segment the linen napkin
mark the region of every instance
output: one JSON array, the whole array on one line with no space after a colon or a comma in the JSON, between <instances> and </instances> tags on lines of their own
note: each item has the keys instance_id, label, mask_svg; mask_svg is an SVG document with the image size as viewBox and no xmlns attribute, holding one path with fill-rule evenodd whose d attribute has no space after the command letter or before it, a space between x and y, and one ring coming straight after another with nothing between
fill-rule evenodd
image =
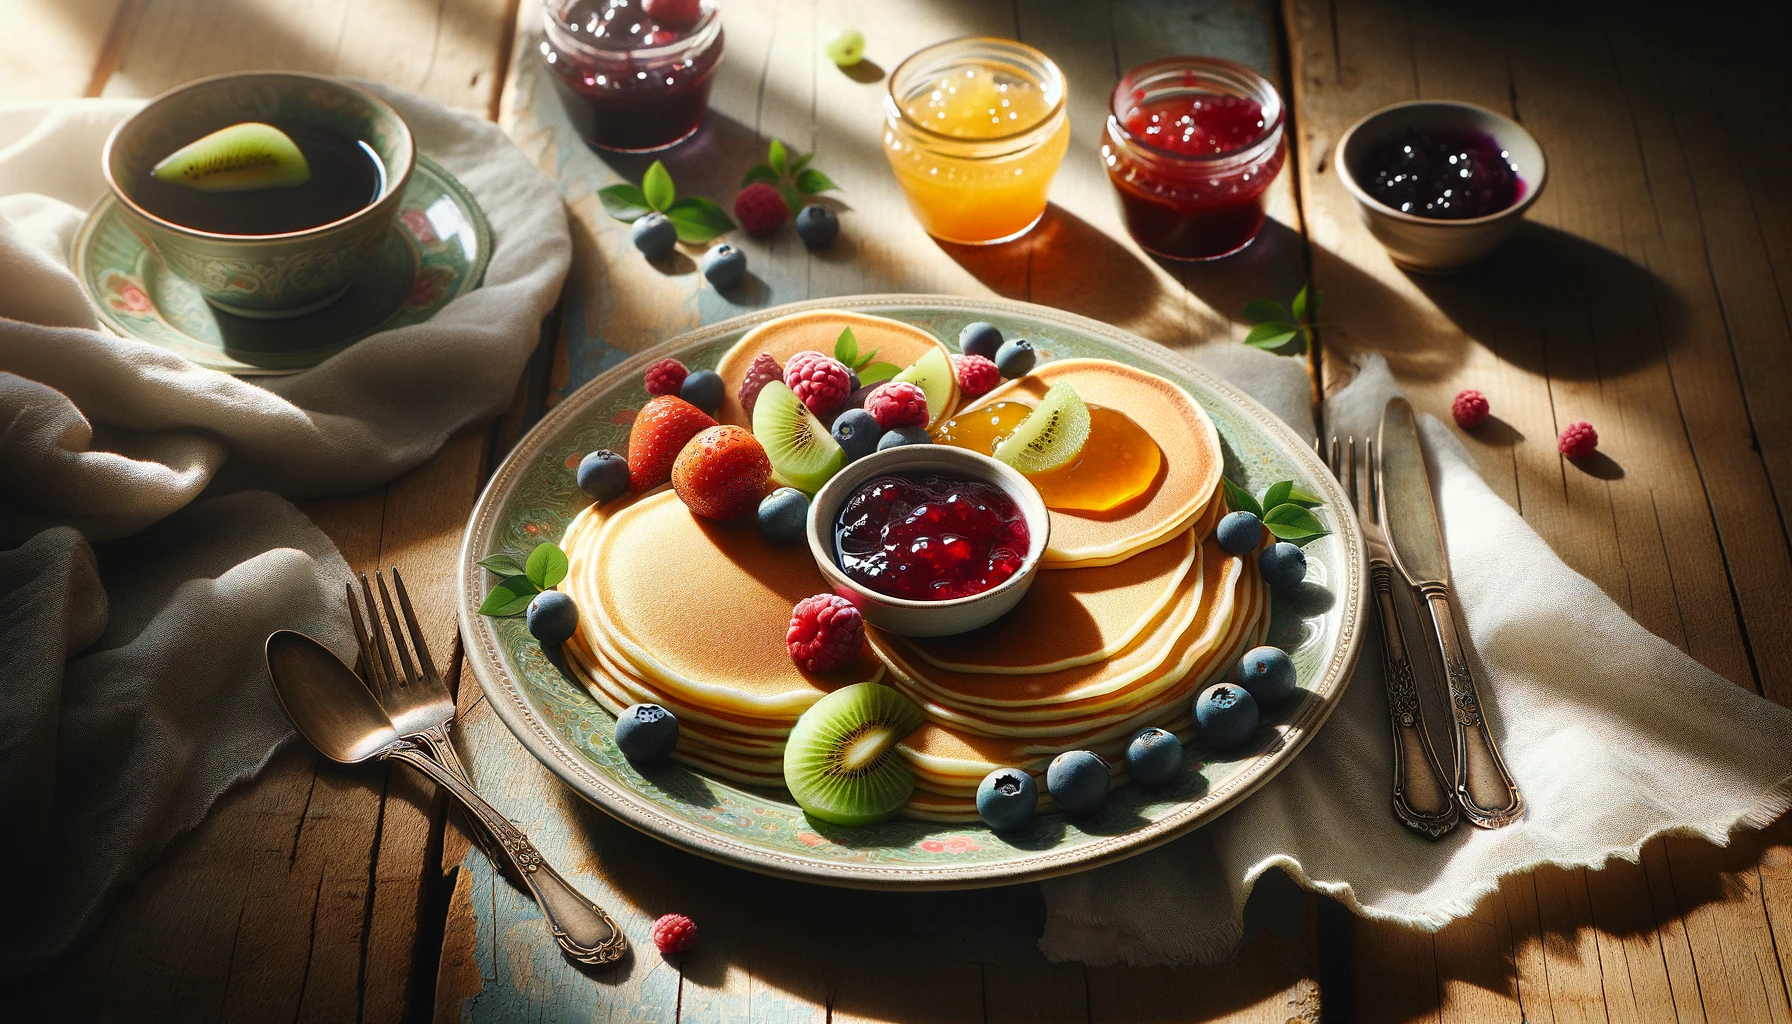
<instances>
[{"instance_id":1,"label":"linen napkin","mask_svg":"<svg viewBox=\"0 0 1792 1024\"><path fill-rule=\"evenodd\" d=\"M89 934L111 901L174 837L196 825L224 788L256 773L291 731L270 688L260 650L274 628L305 630L345 656L354 652L341 585L349 571L333 546L286 498L364 490L422 463L451 435L505 408L570 265L570 240L556 187L494 125L402 91L361 82L389 100L411 125L419 147L468 186L491 222L494 245L482 287L454 300L427 322L372 335L307 372L250 382L195 366L163 349L103 332L68 267L70 243L87 209L105 193L98 162L106 135L141 102L96 100L0 106L0 680L8 690L0 707L0 867L21 884L0 890L0 976L33 972Z\"/></svg>"},{"instance_id":2,"label":"linen napkin","mask_svg":"<svg viewBox=\"0 0 1792 1024\"><path fill-rule=\"evenodd\" d=\"M1039 947L1048 958L1100 965L1176 965L1226 960L1242 937L1241 909L1256 879L1273 866L1366 916L1432 931L1469 912L1505 876L1548 864L1597 868L1616 856L1635 862L1645 841L1664 832L1694 834L1722 845L1737 826L1764 827L1792 803L1792 712L1713 673L1630 618L1593 583L1572 571L1480 478L1469 455L1446 425L1427 415L1420 424L1454 585L1470 633L1485 710L1528 806L1522 822L1491 832L1463 824L1436 844L1417 837L1395 821L1388 804L1392 757L1376 624L1370 615L1358 668L1337 710L1308 747L1260 791L1213 823L1155 851L1106 867L1043 883L1048 919ZM1295 361L1246 361L1229 352L1214 366L1208 348L1193 357L1250 392L1311 438L1312 424L1304 400L1290 406L1287 376L1305 372ZM1370 356L1353 382L1326 404L1331 433L1372 437L1385 401L1398 392L1383 360ZM1427 718L1447 769L1450 752L1441 697L1425 691Z\"/></svg>"}]
</instances>

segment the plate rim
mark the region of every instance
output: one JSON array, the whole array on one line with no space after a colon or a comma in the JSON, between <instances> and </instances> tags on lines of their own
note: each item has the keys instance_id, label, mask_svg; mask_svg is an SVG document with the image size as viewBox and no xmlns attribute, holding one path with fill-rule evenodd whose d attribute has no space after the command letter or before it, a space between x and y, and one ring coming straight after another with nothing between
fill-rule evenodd
<instances>
[{"instance_id":1,"label":"plate rim","mask_svg":"<svg viewBox=\"0 0 1792 1024\"><path fill-rule=\"evenodd\" d=\"M463 532L457 572L457 615L469 664L495 714L526 751L586 801L632 827L698 855L763 874L842 887L910 891L964 889L1029 882L1082 871L1154 849L1220 817L1270 781L1303 750L1340 704L1361 651L1366 601L1364 544L1353 508L1312 447L1261 403L1198 367L1179 352L1112 325L1060 309L1015 300L917 293L879 293L806 300L756 310L686 331L627 358L568 395L519 439L482 489ZM1173 813L1146 826L1069 849L1031 852L1014 860L969 866L895 867L812 858L756 849L672 818L593 772L581 756L541 719L503 665L493 628L477 611L482 571L476 561L496 527L495 511L523 481L522 468L560 427L618 383L655 361L781 316L823 308L876 314L879 309L920 306L971 313L996 311L1057 324L1164 360L1232 402L1318 479L1336 519L1346 555L1338 644L1319 679L1319 688L1333 687L1329 700L1313 702L1305 713L1291 721L1283 743L1272 746L1215 794L1224 797L1199 812Z\"/></svg>"}]
</instances>

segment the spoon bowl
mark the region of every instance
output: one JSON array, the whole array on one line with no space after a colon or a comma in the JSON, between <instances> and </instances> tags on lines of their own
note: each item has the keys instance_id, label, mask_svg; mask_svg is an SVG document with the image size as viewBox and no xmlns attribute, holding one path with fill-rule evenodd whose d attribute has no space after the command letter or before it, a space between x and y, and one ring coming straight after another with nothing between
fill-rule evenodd
<instances>
[{"instance_id":1,"label":"spoon bowl","mask_svg":"<svg viewBox=\"0 0 1792 1024\"><path fill-rule=\"evenodd\" d=\"M377 700L348 665L318 641L302 633L282 629L269 635L264 653L276 693L291 721L308 742L330 759L347 765L374 759L399 742L401 738Z\"/></svg>"}]
</instances>

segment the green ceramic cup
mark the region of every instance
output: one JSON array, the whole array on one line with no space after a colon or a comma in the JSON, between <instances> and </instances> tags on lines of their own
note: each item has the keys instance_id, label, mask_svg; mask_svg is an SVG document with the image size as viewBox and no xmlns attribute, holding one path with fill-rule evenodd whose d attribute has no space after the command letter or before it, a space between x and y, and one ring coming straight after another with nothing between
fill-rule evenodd
<instances>
[{"instance_id":1,"label":"green ceramic cup","mask_svg":"<svg viewBox=\"0 0 1792 1024\"><path fill-rule=\"evenodd\" d=\"M189 83L156 98L113 130L103 153L103 173L132 230L163 263L196 285L208 303L231 314L258 319L282 319L313 313L340 298L393 223L415 161L414 142L408 125L388 103L364 90L328 77L286 72L255 72L222 75ZM267 235L235 235L196 230L155 216L136 204L129 190L157 161L199 137L240 122L276 120L306 122L367 143L382 160L385 181L376 200L348 217L301 231Z\"/></svg>"}]
</instances>

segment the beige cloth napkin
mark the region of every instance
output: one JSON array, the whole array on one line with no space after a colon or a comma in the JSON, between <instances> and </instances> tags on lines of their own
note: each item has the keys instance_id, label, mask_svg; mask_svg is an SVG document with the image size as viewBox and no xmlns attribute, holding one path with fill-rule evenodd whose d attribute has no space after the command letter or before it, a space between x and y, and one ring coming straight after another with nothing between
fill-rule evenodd
<instances>
[{"instance_id":1,"label":"beige cloth napkin","mask_svg":"<svg viewBox=\"0 0 1792 1024\"><path fill-rule=\"evenodd\" d=\"M285 498L355 492L426 461L453 434L505 408L570 265L570 240L556 187L492 125L405 92L372 85L407 117L420 147L467 185L492 223L494 246L482 287L451 302L430 321L373 335L310 371L250 382L198 367L153 346L104 333L68 268L69 246L86 210L104 194L98 159L105 136L141 103L99 100L0 106L0 685L7 687L0 708L0 864L17 883L0 891L0 976L36 970L91 931L110 902L173 838L196 824L225 787L256 772L290 731L268 683L260 647L276 627L308 631L344 655L352 652L341 585L349 571L333 547Z\"/></svg>"},{"instance_id":2,"label":"beige cloth napkin","mask_svg":"<svg viewBox=\"0 0 1792 1024\"><path fill-rule=\"evenodd\" d=\"M1592 582L1570 570L1508 505L1486 486L1448 425L1424 416L1421 427L1456 590L1472 640L1486 712L1529 807L1523 822L1493 832L1462 825L1438 843L1427 842L1398 825L1390 810L1391 747L1376 628L1371 620L1358 669L1336 712L1305 751L1259 792L1213 823L1171 844L1112 866L1043 883L1048 917L1040 948L1050 958L1100 965L1209 963L1229 958L1241 936L1241 909L1256 879L1273 866L1365 915L1432 931L1467 913L1506 876L1546 864L1597 868L1613 857L1636 861L1646 840L1666 832L1698 835L1721 845L1738 826L1764 827L1788 807L1792 765L1792 713L1711 672L1633 621ZM1327 403L1328 430L1371 437L1386 399L1398 392L1383 360L1371 356L1350 385ZM1220 371L1311 436L1307 411L1278 401L1299 364L1246 364L1232 356ZM1427 691L1426 713L1441 756L1450 757L1441 698Z\"/></svg>"}]
</instances>

